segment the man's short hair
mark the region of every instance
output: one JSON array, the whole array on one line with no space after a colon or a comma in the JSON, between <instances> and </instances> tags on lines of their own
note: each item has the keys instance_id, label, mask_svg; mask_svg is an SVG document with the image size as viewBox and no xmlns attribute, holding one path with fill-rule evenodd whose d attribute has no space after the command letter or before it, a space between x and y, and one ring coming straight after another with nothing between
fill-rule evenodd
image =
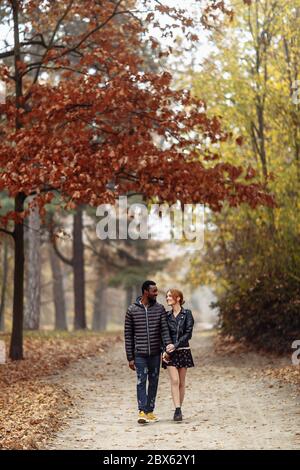
<instances>
[{"instance_id":1,"label":"man's short hair","mask_svg":"<svg viewBox=\"0 0 300 470\"><path fill-rule=\"evenodd\" d=\"M152 286L156 286L156 283L154 281L148 280L146 281L142 284L142 292L143 294L145 290L149 291L149 288Z\"/></svg>"}]
</instances>

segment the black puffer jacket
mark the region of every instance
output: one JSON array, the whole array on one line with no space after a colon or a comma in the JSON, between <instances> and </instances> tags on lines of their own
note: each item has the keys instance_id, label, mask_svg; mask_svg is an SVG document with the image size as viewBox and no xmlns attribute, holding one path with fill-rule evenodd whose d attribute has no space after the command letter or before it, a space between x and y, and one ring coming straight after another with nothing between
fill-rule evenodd
<instances>
[{"instance_id":1,"label":"black puffer jacket","mask_svg":"<svg viewBox=\"0 0 300 470\"><path fill-rule=\"evenodd\" d=\"M133 360L136 355L146 356L160 354L164 346L171 343L171 341L167 321L167 315L164 306L155 301L151 304L146 309L144 305L140 303L141 296L139 296L134 303L129 306L125 318L125 326L124 330L125 338L125 344L126 354L128 361Z\"/></svg>"},{"instance_id":2,"label":"black puffer jacket","mask_svg":"<svg viewBox=\"0 0 300 470\"><path fill-rule=\"evenodd\" d=\"M191 310L182 308L177 319L172 315L172 311L167 311L167 320L172 342L176 349L180 347L189 347L189 340L191 339L193 330L194 323L194 319Z\"/></svg>"}]
</instances>

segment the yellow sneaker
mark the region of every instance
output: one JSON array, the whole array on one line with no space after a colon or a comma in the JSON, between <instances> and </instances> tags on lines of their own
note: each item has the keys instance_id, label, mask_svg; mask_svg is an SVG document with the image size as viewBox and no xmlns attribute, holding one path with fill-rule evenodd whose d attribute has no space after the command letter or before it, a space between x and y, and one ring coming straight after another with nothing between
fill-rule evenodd
<instances>
[{"instance_id":1,"label":"yellow sneaker","mask_svg":"<svg viewBox=\"0 0 300 470\"><path fill-rule=\"evenodd\" d=\"M148 414L147 412L147 417L150 422L155 422L159 421L159 419L156 415L155 416L153 412L149 412Z\"/></svg>"},{"instance_id":2,"label":"yellow sneaker","mask_svg":"<svg viewBox=\"0 0 300 470\"><path fill-rule=\"evenodd\" d=\"M147 415L144 411L140 411L138 415L138 423L140 424L144 424L149 423L150 420L149 419Z\"/></svg>"}]
</instances>

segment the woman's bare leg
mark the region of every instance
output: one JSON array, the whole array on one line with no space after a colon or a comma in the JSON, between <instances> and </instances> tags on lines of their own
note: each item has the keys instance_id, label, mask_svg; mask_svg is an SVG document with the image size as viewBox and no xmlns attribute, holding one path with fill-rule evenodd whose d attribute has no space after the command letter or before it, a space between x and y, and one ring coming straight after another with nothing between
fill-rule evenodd
<instances>
[{"instance_id":1,"label":"woman's bare leg","mask_svg":"<svg viewBox=\"0 0 300 470\"><path fill-rule=\"evenodd\" d=\"M179 380L179 374L177 368L173 366L169 366L167 367L170 379L171 385L171 391L174 404L175 408L176 408L180 407L180 403Z\"/></svg>"},{"instance_id":2,"label":"woman's bare leg","mask_svg":"<svg viewBox=\"0 0 300 470\"><path fill-rule=\"evenodd\" d=\"M187 370L188 369L183 367L178 369L179 381L179 390L180 402L180 406L182 406L184 400L185 392L185 382Z\"/></svg>"}]
</instances>

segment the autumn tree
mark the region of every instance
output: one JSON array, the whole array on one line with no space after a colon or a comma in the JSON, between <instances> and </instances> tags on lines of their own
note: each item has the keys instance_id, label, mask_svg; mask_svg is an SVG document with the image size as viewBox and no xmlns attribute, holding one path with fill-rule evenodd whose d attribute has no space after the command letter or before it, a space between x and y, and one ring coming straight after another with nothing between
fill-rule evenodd
<instances>
[{"instance_id":1,"label":"autumn tree","mask_svg":"<svg viewBox=\"0 0 300 470\"><path fill-rule=\"evenodd\" d=\"M220 321L227 333L245 337L265 348L287 350L299 333L299 283L300 279L299 222L299 107L295 99L298 95L296 87L299 65L299 2L261 0L248 2L247 6L241 1L235 2L235 18L226 30L214 31L209 38L213 46L202 64L201 71L194 75L193 92L198 96L207 96L209 114L222 116L223 127L231 136L222 146L222 156L234 164L250 165L256 173L258 181L267 180L268 189L276 196L277 206L268 211L263 206L251 211L246 204L233 209L226 205L220 213L207 213L207 224L214 229L206 231L205 250L194 259L189 279L194 285L209 284L216 290L220 303Z\"/></svg>"},{"instance_id":2,"label":"autumn tree","mask_svg":"<svg viewBox=\"0 0 300 470\"><path fill-rule=\"evenodd\" d=\"M265 190L263 183L251 182L251 170L218 160L218 153L206 150L206 143L216 144L227 137L216 117L208 118L203 100L192 97L187 90L174 90L171 85L172 76L167 72L149 73L143 72L142 59L136 53L145 39L149 24L158 24L157 14L166 16L169 20L164 33L180 26L188 37L194 21L181 9L170 8L157 1L151 2L144 0L139 3L143 12L151 7L149 13L140 13L135 2L128 0L87 1L83 10L81 1L5 0L1 6L4 19L13 29L13 38L0 53L1 64L0 77L7 85L6 103L1 104L0 191L5 190L14 201L14 210L7 213L2 219L2 231L13 238L15 247L13 321L10 357L17 360L23 357L22 341L24 258L24 218L30 209L27 198L32 195L41 215L45 215L45 205L57 194L66 209L82 204L97 205L104 202L114 203L116 196L132 191L163 201L201 202L210 206L213 210L220 211L225 200L233 207L244 201L254 207L258 204L273 204L273 199ZM210 1L203 11L202 18L203 24L210 24L220 11L227 13L223 2ZM64 34L64 24L69 21L78 26L79 34ZM147 35L156 53L161 53L156 41ZM157 145L154 135L165 141L163 147ZM59 80L50 80L58 69L61 73ZM118 19L122 14L126 17L121 28ZM28 57L26 52L35 46L35 53ZM47 81L42 79L47 72Z\"/></svg>"}]
</instances>

